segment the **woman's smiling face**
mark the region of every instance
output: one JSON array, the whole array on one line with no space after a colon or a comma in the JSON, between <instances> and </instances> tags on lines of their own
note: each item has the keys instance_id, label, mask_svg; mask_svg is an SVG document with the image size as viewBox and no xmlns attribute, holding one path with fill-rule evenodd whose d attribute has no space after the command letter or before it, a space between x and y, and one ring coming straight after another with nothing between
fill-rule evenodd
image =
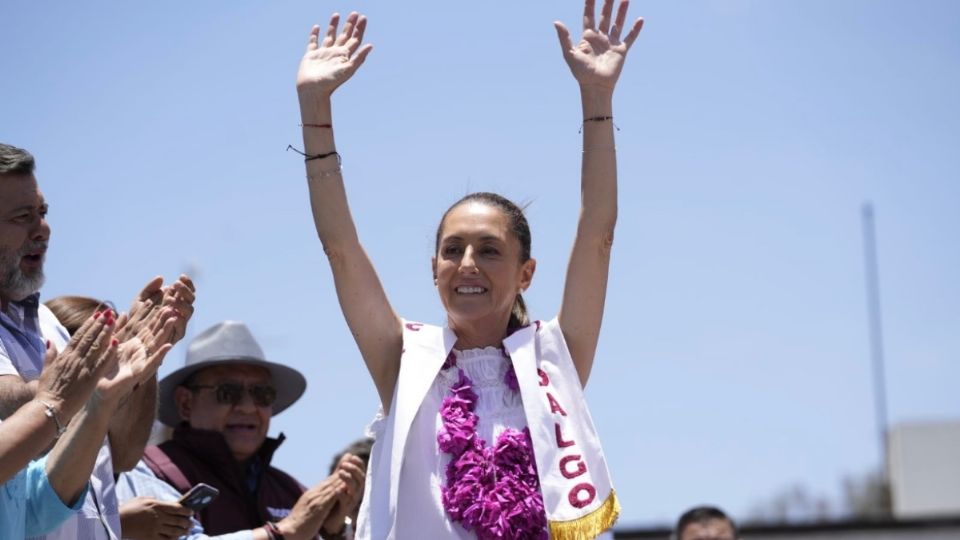
<instances>
[{"instance_id":1,"label":"woman's smiling face","mask_svg":"<svg viewBox=\"0 0 960 540\"><path fill-rule=\"evenodd\" d=\"M535 262L531 259L521 263L521 244L512 231L508 216L494 206L477 201L468 201L453 208L446 216L442 224L437 253L432 263L439 295L448 315L451 328L466 323L487 322L505 327L517 295L530 286Z\"/></svg>"}]
</instances>

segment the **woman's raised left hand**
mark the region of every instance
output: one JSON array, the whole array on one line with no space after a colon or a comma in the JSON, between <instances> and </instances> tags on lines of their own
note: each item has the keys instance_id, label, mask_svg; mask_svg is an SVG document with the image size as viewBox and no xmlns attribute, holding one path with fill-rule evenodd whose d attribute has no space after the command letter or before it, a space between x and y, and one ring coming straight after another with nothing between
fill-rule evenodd
<instances>
[{"instance_id":1,"label":"woman's raised left hand","mask_svg":"<svg viewBox=\"0 0 960 540\"><path fill-rule=\"evenodd\" d=\"M583 23L583 34L579 43L573 44L569 30L559 21L554 23L565 59L573 75L581 87L596 86L608 89L612 91L621 72L627 52L640 33L644 20L640 17L635 21L626 36L620 39L625 25L629 0L621 0L616 13L616 19L612 21L613 9L613 0L603 0L598 24L595 18L595 0L585 0Z\"/></svg>"}]
</instances>

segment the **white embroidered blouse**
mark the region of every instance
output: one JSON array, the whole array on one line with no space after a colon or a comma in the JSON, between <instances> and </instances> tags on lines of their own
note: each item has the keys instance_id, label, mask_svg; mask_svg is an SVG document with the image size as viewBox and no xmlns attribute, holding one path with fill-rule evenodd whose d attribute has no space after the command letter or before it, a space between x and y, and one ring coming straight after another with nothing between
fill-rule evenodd
<instances>
[{"instance_id":1,"label":"white embroidered blouse","mask_svg":"<svg viewBox=\"0 0 960 540\"><path fill-rule=\"evenodd\" d=\"M441 499L441 487L446 485L446 468L451 458L438 449L437 435L442 426L440 411L443 399L449 396L450 387L458 380L458 367L473 381L473 389L478 396L474 412L478 417L477 434L490 445L508 426L520 430L527 425L520 394L506 386L505 375L512 364L500 348L488 347L454 352L457 366L442 370L435 379L414 419L409 438L404 466L400 479L396 532L397 538L431 538L476 539L475 535L450 520L443 507Z\"/></svg>"}]
</instances>

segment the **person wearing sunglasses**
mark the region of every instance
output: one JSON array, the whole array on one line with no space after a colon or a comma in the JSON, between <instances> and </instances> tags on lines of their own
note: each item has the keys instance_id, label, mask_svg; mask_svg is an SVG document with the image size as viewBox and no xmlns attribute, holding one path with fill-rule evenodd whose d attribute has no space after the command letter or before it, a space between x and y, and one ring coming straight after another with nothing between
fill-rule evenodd
<instances>
[{"instance_id":1,"label":"person wearing sunglasses","mask_svg":"<svg viewBox=\"0 0 960 540\"><path fill-rule=\"evenodd\" d=\"M204 538L208 535L228 535L232 539L270 540L281 537L290 540L313 538L320 532L327 538L336 538L363 491L364 463L354 455L344 458L335 472L309 490L284 472L270 465L273 455L285 437L267 437L272 416L285 410L299 399L307 386L303 375L291 367L268 360L248 327L240 322L224 321L204 331L189 343L185 365L158 382L159 420L174 429L171 440L146 449L142 462L118 481L118 498L123 502L149 498L159 514L199 482L219 489L219 497L195 514L186 538Z\"/></svg>"}]
</instances>

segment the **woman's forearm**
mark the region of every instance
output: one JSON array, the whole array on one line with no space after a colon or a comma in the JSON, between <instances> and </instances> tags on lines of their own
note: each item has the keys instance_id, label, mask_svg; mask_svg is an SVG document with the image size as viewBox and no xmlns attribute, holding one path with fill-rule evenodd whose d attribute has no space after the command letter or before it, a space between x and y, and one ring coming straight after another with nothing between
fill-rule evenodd
<instances>
[{"instance_id":1,"label":"woman's forearm","mask_svg":"<svg viewBox=\"0 0 960 540\"><path fill-rule=\"evenodd\" d=\"M59 439L47 458L47 475L51 485L65 505L72 506L84 491L96 461L97 456L108 431L111 416L116 407L105 403L96 403L94 397L74 418L65 434Z\"/></svg>"},{"instance_id":2,"label":"woman's forearm","mask_svg":"<svg viewBox=\"0 0 960 540\"><path fill-rule=\"evenodd\" d=\"M156 412L158 387L156 374L153 377L132 392L124 406L118 407L117 412L112 418L109 433L114 473L118 474L133 469L141 458L150 436Z\"/></svg>"},{"instance_id":3,"label":"woman's forearm","mask_svg":"<svg viewBox=\"0 0 960 540\"><path fill-rule=\"evenodd\" d=\"M581 181L582 212L579 230L581 234L595 233L600 234L611 233L616 221L617 209L617 171L612 100L612 89L599 86L581 86L581 96L583 120L582 174Z\"/></svg>"},{"instance_id":4,"label":"woman's forearm","mask_svg":"<svg viewBox=\"0 0 960 540\"><path fill-rule=\"evenodd\" d=\"M568 267L559 320L582 385L586 385L592 367L602 321L610 258L617 215L617 175L612 102L612 88L600 85L581 85L582 119L583 140L581 176L581 207L575 239Z\"/></svg>"},{"instance_id":5,"label":"woman's forearm","mask_svg":"<svg viewBox=\"0 0 960 540\"><path fill-rule=\"evenodd\" d=\"M333 251L340 251L343 244L358 242L356 230L349 210L343 178L340 168L340 156L336 153L330 96L306 92L300 94L301 121L303 128L304 151L308 156L327 155L329 156L305 161L314 220L318 235L329 255Z\"/></svg>"},{"instance_id":6,"label":"woman's forearm","mask_svg":"<svg viewBox=\"0 0 960 540\"><path fill-rule=\"evenodd\" d=\"M45 450L55 438L57 433L56 421L47 415L47 407L38 401L32 400L20 407L15 413L0 424L0 483L5 483ZM56 410L52 414L59 414Z\"/></svg>"}]
</instances>

